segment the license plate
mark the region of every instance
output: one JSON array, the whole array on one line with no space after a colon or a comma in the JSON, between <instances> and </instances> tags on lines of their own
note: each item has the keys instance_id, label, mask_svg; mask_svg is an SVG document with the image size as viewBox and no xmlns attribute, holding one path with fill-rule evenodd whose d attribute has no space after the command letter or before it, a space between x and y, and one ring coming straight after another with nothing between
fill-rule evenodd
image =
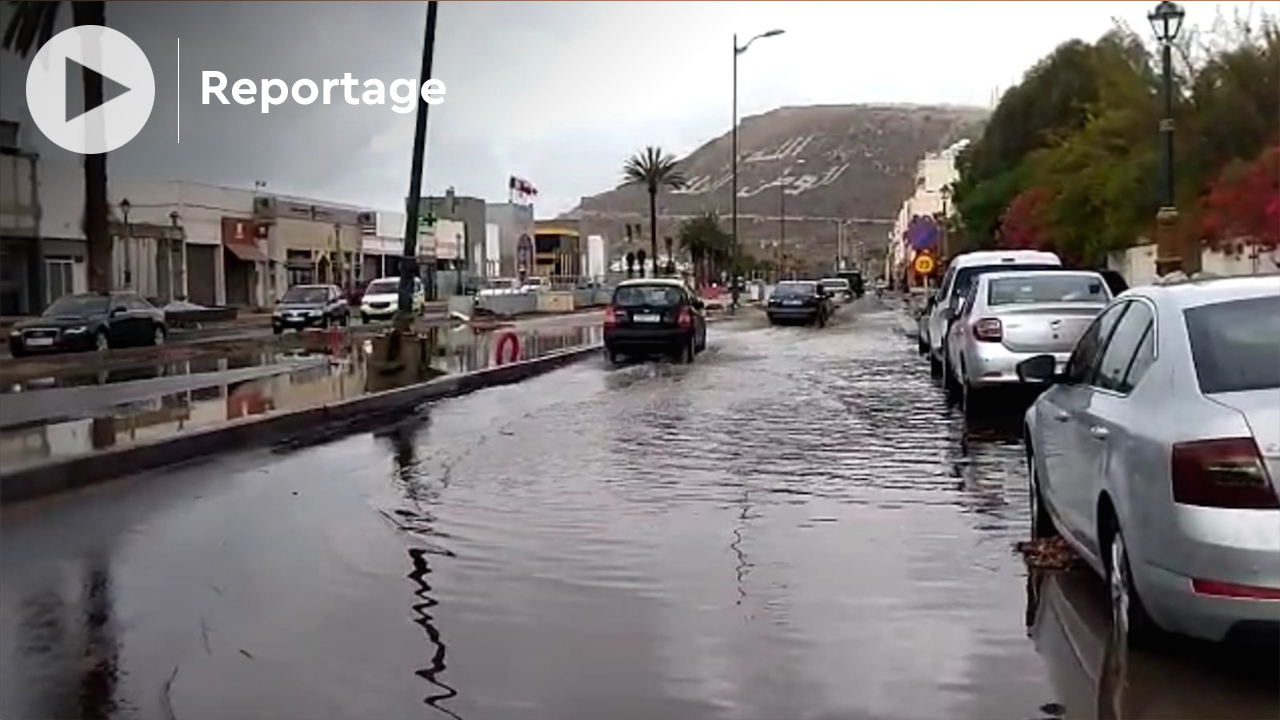
<instances>
[{"instance_id":1,"label":"license plate","mask_svg":"<svg viewBox=\"0 0 1280 720\"><path fill-rule=\"evenodd\" d=\"M660 316L655 314L637 314L633 316L633 321L641 323L656 323L660 321Z\"/></svg>"},{"instance_id":2,"label":"license plate","mask_svg":"<svg viewBox=\"0 0 1280 720\"><path fill-rule=\"evenodd\" d=\"M782 304L789 306L798 306L802 304L802 301L798 300L784 300Z\"/></svg>"},{"instance_id":3,"label":"license plate","mask_svg":"<svg viewBox=\"0 0 1280 720\"><path fill-rule=\"evenodd\" d=\"M53 338L47 337L32 337L24 339L24 345L35 347L44 347L53 345Z\"/></svg>"}]
</instances>

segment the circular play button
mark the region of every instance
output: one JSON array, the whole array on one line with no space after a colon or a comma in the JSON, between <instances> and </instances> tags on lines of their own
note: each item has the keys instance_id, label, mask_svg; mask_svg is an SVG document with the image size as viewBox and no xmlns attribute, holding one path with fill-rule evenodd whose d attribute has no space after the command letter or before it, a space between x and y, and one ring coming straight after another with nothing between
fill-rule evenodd
<instances>
[{"instance_id":1,"label":"circular play button","mask_svg":"<svg viewBox=\"0 0 1280 720\"><path fill-rule=\"evenodd\" d=\"M78 154L94 154L110 152L128 143L146 124L154 102L155 84L151 66L139 46L123 33L104 26L86 25L65 30L49 40L34 57L27 75L26 96L32 119L47 137L62 148ZM102 98L86 99L83 89L99 79L103 89Z\"/></svg>"}]
</instances>

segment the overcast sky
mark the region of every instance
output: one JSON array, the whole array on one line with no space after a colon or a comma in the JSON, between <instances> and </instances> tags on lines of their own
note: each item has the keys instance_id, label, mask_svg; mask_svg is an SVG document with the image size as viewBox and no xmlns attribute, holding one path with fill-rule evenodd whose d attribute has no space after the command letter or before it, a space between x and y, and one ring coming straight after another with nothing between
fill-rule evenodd
<instances>
[{"instance_id":1,"label":"overcast sky","mask_svg":"<svg viewBox=\"0 0 1280 720\"><path fill-rule=\"evenodd\" d=\"M625 157L649 143L682 155L729 129L733 35L747 37L777 27L787 33L758 42L739 59L739 113L750 115L788 104L893 102L989 105L994 92L1015 82L1030 65L1068 38L1096 39L1118 18L1149 35L1145 14L1154 2L706 2L441 2L433 75L447 84L446 102L431 108L424 189L435 194L453 185L459 193L504 202L508 175L524 176L539 189L538 215L549 217L616 183ZM263 115L257 106L201 105L201 70L219 70L230 78L335 79L350 71L359 80L417 78L427 4L410 2L162 3L107 2L108 23L133 38L148 55L156 76L156 104L145 130L109 159L111 176L183 179L247 187L263 179L270 190L386 209L400 209L407 189L414 119L383 106L284 104ZM73 167L77 158L51 145L31 126L23 94L27 63L0 52L0 116L24 121L26 138L55 166ZM1218 10L1259 13L1250 3L1189 3L1189 21L1209 25Z\"/></svg>"}]
</instances>

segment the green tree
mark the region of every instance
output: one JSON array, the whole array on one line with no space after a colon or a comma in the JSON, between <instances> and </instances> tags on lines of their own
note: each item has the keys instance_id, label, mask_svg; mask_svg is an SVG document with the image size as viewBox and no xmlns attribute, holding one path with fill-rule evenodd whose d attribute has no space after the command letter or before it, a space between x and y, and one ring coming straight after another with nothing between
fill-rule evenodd
<instances>
[{"instance_id":1,"label":"green tree","mask_svg":"<svg viewBox=\"0 0 1280 720\"><path fill-rule=\"evenodd\" d=\"M705 284L709 276L716 273L732 258L733 244L730 234L722 228L717 213L707 212L681 223L679 231L679 245L682 251L688 254L694 266L696 278L699 284Z\"/></svg>"},{"instance_id":2,"label":"green tree","mask_svg":"<svg viewBox=\"0 0 1280 720\"><path fill-rule=\"evenodd\" d=\"M70 5L72 22L74 26L93 25L106 26L105 2L99 1L22 1L10 3L10 16L3 36L3 48L25 58L39 50L54 35L54 29L63 6ZM88 154L84 158L84 177L85 199L82 222L87 244L89 290L99 292L110 291L112 282L111 273L112 244L108 214L106 154ZM103 76L86 67L81 70L85 108L101 106L104 98Z\"/></svg>"},{"instance_id":3,"label":"green tree","mask_svg":"<svg viewBox=\"0 0 1280 720\"><path fill-rule=\"evenodd\" d=\"M659 147L647 146L644 151L637 153L627 160L623 168L623 181L620 186L638 185L645 188L649 196L651 256L653 261L653 274L658 275L657 228L657 195L664 188L679 189L685 186L685 178L678 168L676 159L671 155L666 153Z\"/></svg>"}]
</instances>

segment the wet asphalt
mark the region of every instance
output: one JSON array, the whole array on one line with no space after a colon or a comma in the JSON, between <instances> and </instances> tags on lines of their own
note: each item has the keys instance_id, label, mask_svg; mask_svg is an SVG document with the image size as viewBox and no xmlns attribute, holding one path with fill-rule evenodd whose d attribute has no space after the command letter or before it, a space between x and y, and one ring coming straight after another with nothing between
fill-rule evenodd
<instances>
[{"instance_id":1,"label":"wet asphalt","mask_svg":"<svg viewBox=\"0 0 1280 720\"><path fill-rule=\"evenodd\" d=\"M639 363L615 369L595 358L528 381L436 404L396 426L295 451L247 451L3 510L0 520L0 717L109 717L814 718L1275 717L1280 711L1276 672L1266 659L1187 644L1152 655L1117 651L1108 641L1104 590L1084 572L1030 574L1012 546L1028 534L1026 485L1015 407L968 428L930 379L898 312L869 299L842 310L829 328L771 328L756 316L711 325L709 350L691 366Z\"/></svg>"}]
</instances>

